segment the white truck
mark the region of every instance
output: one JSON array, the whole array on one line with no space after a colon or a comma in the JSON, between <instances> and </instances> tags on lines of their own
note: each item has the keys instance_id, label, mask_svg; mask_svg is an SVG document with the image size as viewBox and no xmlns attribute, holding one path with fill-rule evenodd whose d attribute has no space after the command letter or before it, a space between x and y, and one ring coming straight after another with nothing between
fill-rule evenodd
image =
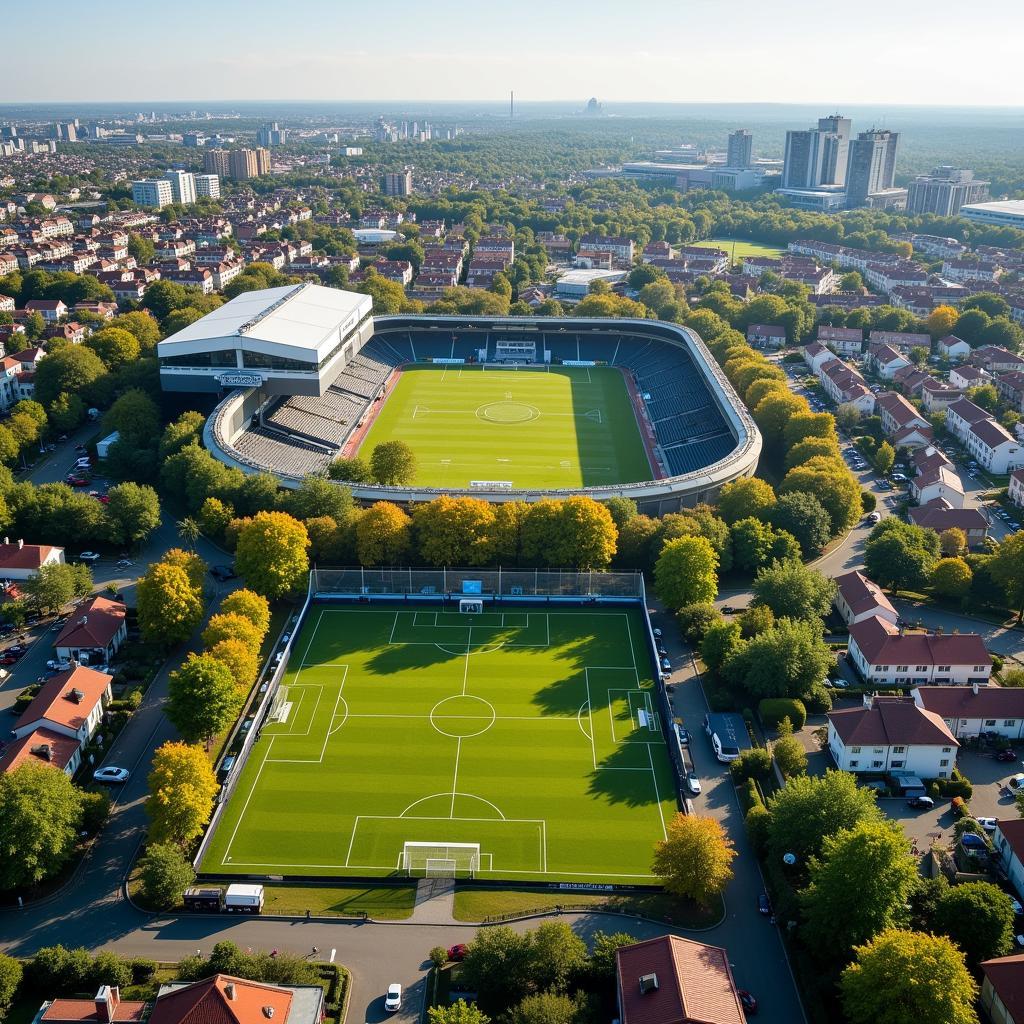
<instances>
[{"instance_id":1,"label":"white truck","mask_svg":"<svg viewBox=\"0 0 1024 1024\"><path fill-rule=\"evenodd\" d=\"M237 913L260 914L264 904L264 886L257 884L230 884L227 889L224 900L224 911L228 913Z\"/></svg>"}]
</instances>

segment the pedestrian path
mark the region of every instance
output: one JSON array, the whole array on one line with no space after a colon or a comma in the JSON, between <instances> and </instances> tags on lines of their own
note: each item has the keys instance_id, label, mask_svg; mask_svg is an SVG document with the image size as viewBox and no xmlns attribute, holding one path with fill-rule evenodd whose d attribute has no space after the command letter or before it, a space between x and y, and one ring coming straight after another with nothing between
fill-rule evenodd
<instances>
[{"instance_id":1,"label":"pedestrian path","mask_svg":"<svg viewBox=\"0 0 1024 1024\"><path fill-rule=\"evenodd\" d=\"M422 878L417 883L414 911L410 919L411 923L442 925L453 923L455 883L454 878Z\"/></svg>"}]
</instances>

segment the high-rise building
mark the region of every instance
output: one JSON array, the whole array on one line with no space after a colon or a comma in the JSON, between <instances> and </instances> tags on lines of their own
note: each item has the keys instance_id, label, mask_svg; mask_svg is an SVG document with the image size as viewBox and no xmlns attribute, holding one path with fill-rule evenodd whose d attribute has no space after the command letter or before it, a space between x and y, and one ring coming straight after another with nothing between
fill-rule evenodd
<instances>
[{"instance_id":1,"label":"high-rise building","mask_svg":"<svg viewBox=\"0 0 1024 1024\"><path fill-rule=\"evenodd\" d=\"M158 180L144 180L132 182L132 197L134 202L140 206L152 207L158 209L170 204L173 200L172 187L170 181L163 179Z\"/></svg>"},{"instance_id":2,"label":"high-rise building","mask_svg":"<svg viewBox=\"0 0 1024 1024\"><path fill-rule=\"evenodd\" d=\"M281 129L276 121L264 125L260 128L257 134L257 142L259 146L267 148L280 145L285 145L287 142L287 129Z\"/></svg>"},{"instance_id":3,"label":"high-rise building","mask_svg":"<svg viewBox=\"0 0 1024 1024\"><path fill-rule=\"evenodd\" d=\"M861 133L849 144L849 157L846 181L847 205L853 207L864 205L868 196L894 187L895 163L899 134L882 129L873 129Z\"/></svg>"},{"instance_id":4,"label":"high-rise building","mask_svg":"<svg viewBox=\"0 0 1024 1024\"><path fill-rule=\"evenodd\" d=\"M229 151L230 160L229 175L236 180L244 180L270 173L270 159L269 150L262 148L256 149L238 149Z\"/></svg>"},{"instance_id":5,"label":"high-rise building","mask_svg":"<svg viewBox=\"0 0 1024 1024\"><path fill-rule=\"evenodd\" d=\"M262 147L258 147L255 152L257 176L261 176L269 174L271 170L271 157L269 149Z\"/></svg>"},{"instance_id":6,"label":"high-rise building","mask_svg":"<svg viewBox=\"0 0 1024 1024\"><path fill-rule=\"evenodd\" d=\"M204 154L204 169L206 173L218 175L222 177L228 177L230 174L230 158L229 151L222 149L209 149Z\"/></svg>"},{"instance_id":7,"label":"high-rise building","mask_svg":"<svg viewBox=\"0 0 1024 1024\"><path fill-rule=\"evenodd\" d=\"M851 121L836 114L818 120L818 127L805 130L787 131L782 183L782 188L813 189L823 186L843 184L846 176Z\"/></svg>"},{"instance_id":8,"label":"high-rise building","mask_svg":"<svg viewBox=\"0 0 1024 1024\"><path fill-rule=\"evenodd\" d=\"M907 210L916 213L929 213L946 217L957 215L963 205L985 201L988 197L989 182L975 179L973 170L959 169L949 166L941 166L933 169L930 175L919 175L909 184Z\"/></svg>"},{"instance_id":9,"label":"high-rise building","mask_svg":"<svg viewBox=\"0 0 1024 1024\"><path fill-rule=\"evenodd\" d=\"M171 170L165 175L165 179L170 183L174 202L187 205L196 203L197 192L195 174L182 170Z\"/></svg>"},{"instance_id":10,"label":"high-rise building","mask_svg":"<svg viewBox=\"0 0 1024 1024\"><path fill-rule=\"evenodd\" d=\"M197 174L195 177L195 186L197 197L216 199L221 196L219 176L215 174Z\"/></svg>"},{"instance_id":11,"label":"high-rise building","mask_svg":"<svg viewBox=\"0 0 1024 1024\"><path fill-rule=\"evenodd\" d=\"M197 148L204 146L206 142L206 136L201 133L195 132L185 132L182 137L184 147Z\"/></svg>"},{"instance_id":12,"label":"high-rise building","mask_svg":"<svg viewBox=\"0 0 1024 1024\"><path fill-rule=\"evenodd\" d=\"M823 179L821 184L844 184L847 173L848 149L852 133L852 121L836 114L818 120L818 132L824 135L822 169Z\"/></svg>"},{"instance_id":13,"label":"high-rise building","mask_svg":"<svg viewBox=\"0 0 1024 1024\"><path fill-rule=\"evenodd\" d=\"M752 136L749 130L742 129L732 132L728 137L728 142L726 166L730 168L742 169L750 166L752 161Z\"/></svg>"},{"instance_id":14,"label":"high-rise building","mask_svg":"<svg viewBox=\"0 0 1024 1024\"><path fill-rule=\"evenodd\" d=\"M390 172L383 175L382 184L382 190L385 195L392 196L407 196L412 193L413 187L411 169L406 168L400 172Z\"/></svg>"}]
</instances>

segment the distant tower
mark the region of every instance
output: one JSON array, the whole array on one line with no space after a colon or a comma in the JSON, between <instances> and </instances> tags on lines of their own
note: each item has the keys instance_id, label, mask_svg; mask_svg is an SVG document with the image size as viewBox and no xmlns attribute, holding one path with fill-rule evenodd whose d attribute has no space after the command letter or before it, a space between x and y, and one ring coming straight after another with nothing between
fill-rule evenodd
<instances>
[{"instance_id":1,"label":"distant tower","mask_svg":"<svg viewBox=\"0 0 1024 1024\"><path fill-rule=\"evenodd\" d=\"M514 119L514 91L510 89L510 121Z\"/></svg>"},{"instance_id":2,"label":"distant tower","mask_svg":"<svg viewBox=\"0 0 1024 1024\"><path fill-rule=\"evenodd\" d=\"M587 101L585 112L589 115L599 115L602 110L601 104L599 102L596 97L592 97Z\"/></svg>"}]
</instances>

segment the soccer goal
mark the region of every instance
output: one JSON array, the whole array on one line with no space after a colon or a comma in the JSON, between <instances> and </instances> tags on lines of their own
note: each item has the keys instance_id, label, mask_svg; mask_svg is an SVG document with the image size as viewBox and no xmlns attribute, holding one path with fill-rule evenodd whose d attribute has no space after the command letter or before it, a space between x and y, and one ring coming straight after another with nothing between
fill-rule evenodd
<instances>
[{"instance_id":1,"label":"soccer goal","mask_svg":"<svg viewBox=\"0 0 1024 1024\"><path fill-rule=\"evenodd\" d=\"M479 599L460 599L459 606L460 613L467 614L481 614L483 611L483 601Z\"/></svg>"},{"instance_id":2,"label":"soccer goal","mask_svg":"<svg viewBox=\"0 0 1024 1024\"><path fill-rule=\"evenodd\" d=\"M474 877L479 868L480 856L480 848L478 843L446 843L408 842L404 843L401 861L401 866L407 875L427 877L452 877L463 876Z\"/></svg>"}]
</instances>

